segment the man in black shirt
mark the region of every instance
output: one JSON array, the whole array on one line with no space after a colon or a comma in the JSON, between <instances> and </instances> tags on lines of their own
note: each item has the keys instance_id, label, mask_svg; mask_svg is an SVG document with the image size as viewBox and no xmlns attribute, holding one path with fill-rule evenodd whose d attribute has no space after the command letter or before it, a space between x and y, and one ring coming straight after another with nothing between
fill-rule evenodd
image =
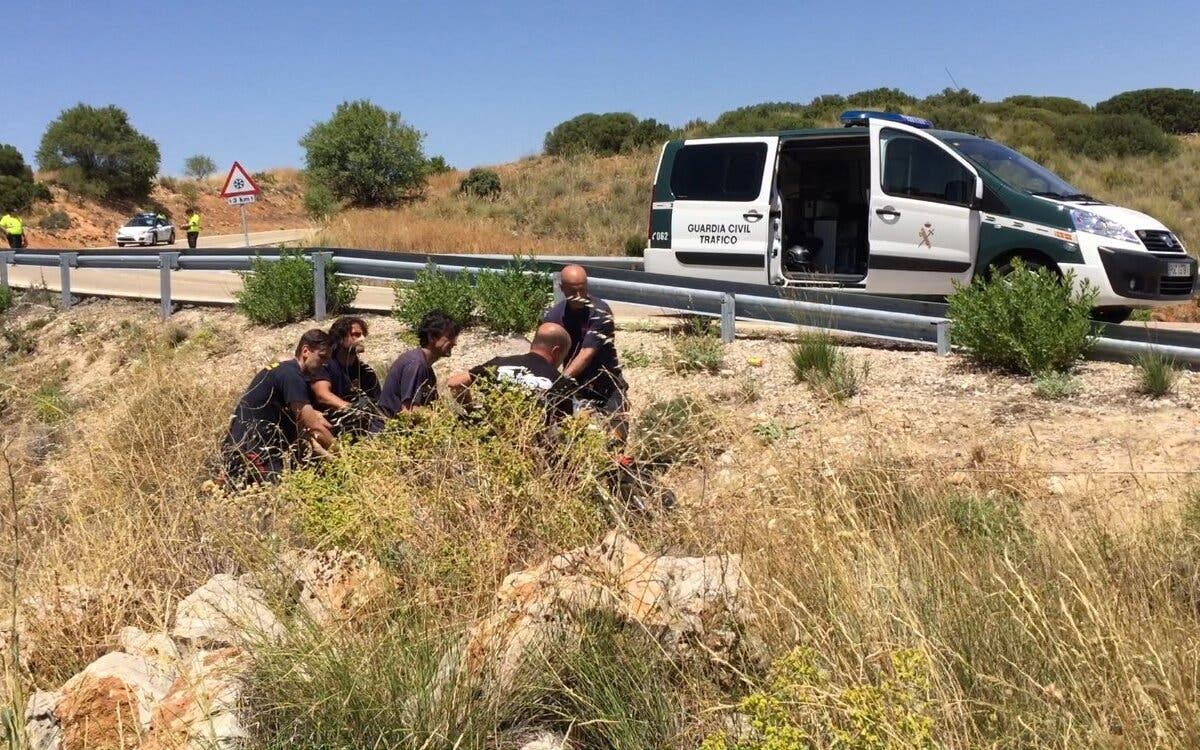
<instances>
[{"instance_id":1,"label":"man in black shirt","mask_svg":"<svg viewBox=\"0 0 1200 750\"><path fill-rule=\"evenodd\" d=\"M271 364L256 374L235 408L221 448L226 467L226 481L231 484L275 481L302 438L313 437L322 448L329 448L333 442L329 422L313 407L306 377L318 371L328 360L333 340L321 329L311 329L302 336L296 348L294 358Z\"/></svg>"},{"instance_id":2,"label":"man in black shirt","mask_svg":"<svg viewBox=\"0 0 1200 750\"><path fill-rule=\"evenodd\" d=\"M390 367L384 381L379 406L386 415L391 416L430 404L437 398L437 381L432 366L436 361L451 354L462 327L442 310L432 310L424 315L418 326L417 331L419 346L400 355Z\"/></svg>"},{"instance_id":3,"label":"man in black shirt","mask_svg":"<svg viewBox=\"0 0 1200 750\"><path fill-rule=\"evenodd\" d=\"M622 374L615 345L615 325L611 309L606 302L588 293L586 271L579 265L567 265L560 272L560 287L566 299L552 306L543 316L543 321L560 324L569 333L571 343L563 373L579 383L578 399L588 407L604 413L615 438L624 439L626 434L627 386Z\"/></svg>"},{"instance_id":4,"label":"man in black shirt","mask_svg":"<svg viewBox=\"0 0 1200 750\"><path fill-rule=\"evenodd\" d=\"M365 348L368 326L361 317L343 316L334 321L329 331L334 347L328 362L308 379L316 407L333 423L335 436L346 430L358 433L371 432L381 428L382 423L371 419L375 402L380 398L380 385L374 370L359 357Z\"/></svg>"},{"instance_id":5,"label":"man in black shirt","mask_svg":"<svg viewBox=\"0 0 1200 750\"><path fill-rule=\"evenodd\" d=\"M563 327L554 323L542 323L536 331L527 354L496 357L463 373L457 373L449 379L448 386L459 400L468 401L470 385L480 380L488 380L497 384L514 386L530 392L540 399L546 407L548 419L553 422L572 414L572 398L577 386L572 380L561 375L559 370L570 347L570 337Z\"/></svg>"}]
</instances>

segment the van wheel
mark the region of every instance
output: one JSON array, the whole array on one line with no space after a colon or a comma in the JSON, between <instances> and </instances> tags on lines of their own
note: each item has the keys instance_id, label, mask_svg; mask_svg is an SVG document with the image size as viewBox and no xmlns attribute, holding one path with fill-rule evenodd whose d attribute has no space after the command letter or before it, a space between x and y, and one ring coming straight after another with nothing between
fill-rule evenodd
<instances>
[{"instance_id":1,"label":"van wheel","mask_svg":"<svg viewBox=\"0 0 1200 750\"><path fill-rule=\"evenodd\" d=\"M1015 261L1019 260L1027 271L1034 272L1041 268L1046 268L1053 272L1057 275L1061 275L1056 265L1046 263L1038 258L1018 256L1013 256L998 264L994 264L989 267L989 270L993 270L1001 276L1007 276L1016 271Z\"/></svg>"},{"instance_id":2,"label":"van wheel","mask_svg":"<svg viewBox=\"0 0 1200 750\"><path fill-rule=\"evenodd\" d=\"M1125 322L1132 315L1133 309L1129 307L1111 307L1109 308L1097 308L1092 310L1091 315L1093 320L1109 324L1119 324Z\"/></svg>"}]
</instances>

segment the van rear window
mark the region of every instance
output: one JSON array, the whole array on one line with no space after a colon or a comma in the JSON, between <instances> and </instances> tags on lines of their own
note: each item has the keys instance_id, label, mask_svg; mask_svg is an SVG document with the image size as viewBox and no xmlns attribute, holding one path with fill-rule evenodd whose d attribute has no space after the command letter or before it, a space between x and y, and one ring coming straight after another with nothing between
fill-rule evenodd
<instances>
[{"instance_id":1,"label":"van rear window","mask_svg":"<svg viewBox=\"0 0 1200 750\"><path fill-rule=\"evenodd\" d=\"M768 146L764 143L724 143L685 145L676 152L671 175L671 190L677 200L737 201L744 202L756 199L759 195L763 180L763 172Z\"/></svg>"}]
</instances>

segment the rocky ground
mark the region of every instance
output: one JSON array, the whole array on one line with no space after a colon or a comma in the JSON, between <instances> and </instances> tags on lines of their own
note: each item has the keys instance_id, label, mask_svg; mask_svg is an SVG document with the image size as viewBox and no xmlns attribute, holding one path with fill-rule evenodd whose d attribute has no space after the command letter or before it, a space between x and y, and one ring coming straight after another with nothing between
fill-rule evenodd
<instances>
[{"instance_id":1,"label":"rocky ground","mask_svg":"<svg viewBox=\"0 0 1200 750\"><path fill-rule=\"evenodd\" d=\"M635 412L654 400L685 394L714 397L736 435L794 446L797 461L843 461L871 453L915 457L922 469L955 477L975 472L1016 469L1034 476L1047 497L1135 516L1177 496L1200 467L1200 426L1196 418L1200 395L1200 374L1181 372L1174 394L1155 400L1137 393L1137 369L1122 363L1085 362L1076 369L1077 393L1057 402L1039 398L1030 379L978 370L960 356L940 357L931 352L896 349L860 341L844 347L864 377L861 393L839 404L793 379L788 360L789 333L773 332L744 336L724 348L724 367L719 374L677 374L664 363L674 347L669 318L621 322L617 338ZM22 325L45 323L36 333L38 354L12 373L56 362L66 369L63 388L79 404L108 387L119 387L119 372L131 353L161 326L150 303L90 301L63 315L48 308L26 310ZM287 356L306 323L272 330L251 325L233 310L186 309L173 316L170 325L203 342L210 364L199 376L234 396L262 364ZM525 350L521 338L500 337L477 329L464 332L454 355L434 366L441 377L498 355ZM372 316L367 359L382 371L410 342L403 325L388 317Z\"/></svg>"}]
</instances>

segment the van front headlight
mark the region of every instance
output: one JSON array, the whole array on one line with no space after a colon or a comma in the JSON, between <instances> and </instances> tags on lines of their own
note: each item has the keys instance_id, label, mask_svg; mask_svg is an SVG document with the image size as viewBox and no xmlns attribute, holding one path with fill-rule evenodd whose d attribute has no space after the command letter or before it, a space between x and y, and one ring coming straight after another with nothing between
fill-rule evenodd
<instances>
[{"instance_id":1,"label":"van front headlight","mask_svg":"<svg viewBox=\"0 0 1200 750\"><path fill-rule=\"evenodd\" d=\"M1090 233L1113 239L1135 243L1139 243L1138 237L1120 223L1107 219L1095 213L1080 209L1071 209L1070 214L1076 230Z\"/></svg>"}]
</instances>

